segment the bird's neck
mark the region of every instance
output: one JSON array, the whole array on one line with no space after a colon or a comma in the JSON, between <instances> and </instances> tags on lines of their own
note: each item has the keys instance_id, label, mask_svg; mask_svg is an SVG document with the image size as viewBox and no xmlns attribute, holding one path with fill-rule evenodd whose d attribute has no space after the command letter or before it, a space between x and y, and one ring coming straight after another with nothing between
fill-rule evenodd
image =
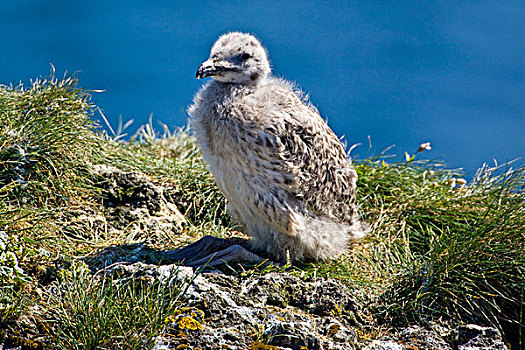
<instances>
[{"instance_id":1,"label":"bird's neck","mask_svg":"<svg viewBox=\"0 0 525 350\"><path fill-rule=\"evenodd\" d=\"M219 89L225 92L225 93L229 93L233 91L239 91L241 90L250 91L254 89L267 83L268 81L266 77L265 77L249 83L244 83L226 82L214 81L214 83L218 89Z\"/></svg>"},{"instance_id":2,"label":"bird's neck","mask_svg":"<svg viewBox=\"0 0 525 350\"><path fill-rule=\"evenodd\" d=\"M233 87L241 87L251 88L263 85L268 81L269 77L268 75L263 75L265 76L257 76L256 78L244 81L234 82L221 81L219 80L214 79L213 81L220 85L222 84L223 85L230 88Z\"/></svg>"}]
</instances>

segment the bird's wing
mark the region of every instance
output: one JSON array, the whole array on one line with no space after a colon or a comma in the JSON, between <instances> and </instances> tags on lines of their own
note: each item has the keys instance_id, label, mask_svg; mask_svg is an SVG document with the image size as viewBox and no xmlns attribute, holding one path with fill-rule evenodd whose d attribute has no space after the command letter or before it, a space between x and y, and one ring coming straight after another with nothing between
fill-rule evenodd
<instances>
[{"instance_id":1,"label":"bird's wing","mask_svg":"<svg viewBox=\"0 0 525 350\"><path fill-rule=\"evenodd\" d=\"M274 184L270 184L264 173L255 175L245 172L243 175L244 187L246 191L244 194L244 200L242 204L248 208L248 210L276 228L280 232L293 236L304 229L305 225L301 216L296 214L300 211L300 203L293 199L287 191Z\"/></svg>"},{"instance_id":2,"label":"bird's wing","mask_svg":"<svg viewBox=\"0 0 525 350\"><path fill-rule=\"evenodd\" d=\"M263 217L283 232L295 232L294 227L303 223L292 214L304 207L317 214L332 216L339 220L351 222L353 215L352 208L354 204L356 175L339 140L315 110L296 98L292 103L280 104L278 108L267 108L256 113L247 113L265 116L264 120L252 123L246 122L252 116L245 116L242 134L237 139L244 153L249 155L244 169L245 179L252 191L251 203L255 203L255 209Z\"/></svg>"}]
</instances>

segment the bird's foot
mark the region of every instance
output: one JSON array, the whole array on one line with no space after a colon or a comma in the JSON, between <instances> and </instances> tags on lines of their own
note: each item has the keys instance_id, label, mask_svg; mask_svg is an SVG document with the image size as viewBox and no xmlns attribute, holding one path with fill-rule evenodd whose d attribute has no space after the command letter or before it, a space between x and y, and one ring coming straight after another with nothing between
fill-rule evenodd
<instances>
[{"instance_id":1,"label":"bird's foot","mask_svg":"<svg viewBox=\"0 0 525 350\"><path fill-rule=\"evenodd\" d=\"M236 244L228 247L222 250L215 252L204 257L199 259L184 262L185 265L198 268L205 267L212 267L224 264L231 263L254 263L263 260L263 259L254 253L241 246Z\"/></svg>"},{"instance_id":2,"label":"bird's foot","mask_svg":"<svg viewBox=\"0 0 525 350\"><path fill-rule=\"evenodd\" d=\"M197 268L206 267L212 267L233 262L242 263L254 263L266 260L247 249L249 246L249 241L237 238L227 239L219 238L211 236L206 236L194 243L177 250L162 252L161 260L168 261L181 261L183 265Z\"/></svg>"}]
</instances>

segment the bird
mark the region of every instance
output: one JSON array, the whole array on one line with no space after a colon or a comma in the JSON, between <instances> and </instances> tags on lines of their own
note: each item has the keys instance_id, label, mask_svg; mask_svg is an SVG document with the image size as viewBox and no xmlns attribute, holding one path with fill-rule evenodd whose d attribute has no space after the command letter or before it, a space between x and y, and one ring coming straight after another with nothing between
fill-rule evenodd
<instances>
[{"instance_id":1,"label":"bird","mask_svg":"<svg viewBox=\"0 0 525 350\"><path fill-rule=\"evenodd\" d=\"M226 198L230 215L252 239L248 242L207 236L193 244L176 251L174 258L185 259L190 266L207 264L212 266L231 261L256 261L260 254L266 254L276 261L300 261L333 259L345 252L350 243L365 236L365 227L359 219L355 198L357 174L342 143L304 93L293 83L272 75L267 52L258 39L250 33L230 32L220 36L212 47L209 58L201 64L196 73L198 79L211 77L196 94L188 111L193 129L204 159L218 187Z\"/></svg>"}]
</instances>

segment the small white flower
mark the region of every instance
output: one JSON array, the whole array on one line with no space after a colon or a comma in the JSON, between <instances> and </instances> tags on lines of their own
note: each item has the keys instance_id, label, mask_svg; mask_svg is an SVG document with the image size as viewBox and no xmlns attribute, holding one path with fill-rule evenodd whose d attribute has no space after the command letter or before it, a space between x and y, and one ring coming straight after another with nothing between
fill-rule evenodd
<instances>
[{"instance_id":1,"label":"small white flower","mask_svg":"<svg viewBox=\"0 0 525 350\"><path fill-rule=\"evenodd\" d=\"M431 146L430 142L424 142L426 143L422 143L419 147L417 151L418 152L423 152L425 150L431 150Z\"/></svg>"}]
</instances>

